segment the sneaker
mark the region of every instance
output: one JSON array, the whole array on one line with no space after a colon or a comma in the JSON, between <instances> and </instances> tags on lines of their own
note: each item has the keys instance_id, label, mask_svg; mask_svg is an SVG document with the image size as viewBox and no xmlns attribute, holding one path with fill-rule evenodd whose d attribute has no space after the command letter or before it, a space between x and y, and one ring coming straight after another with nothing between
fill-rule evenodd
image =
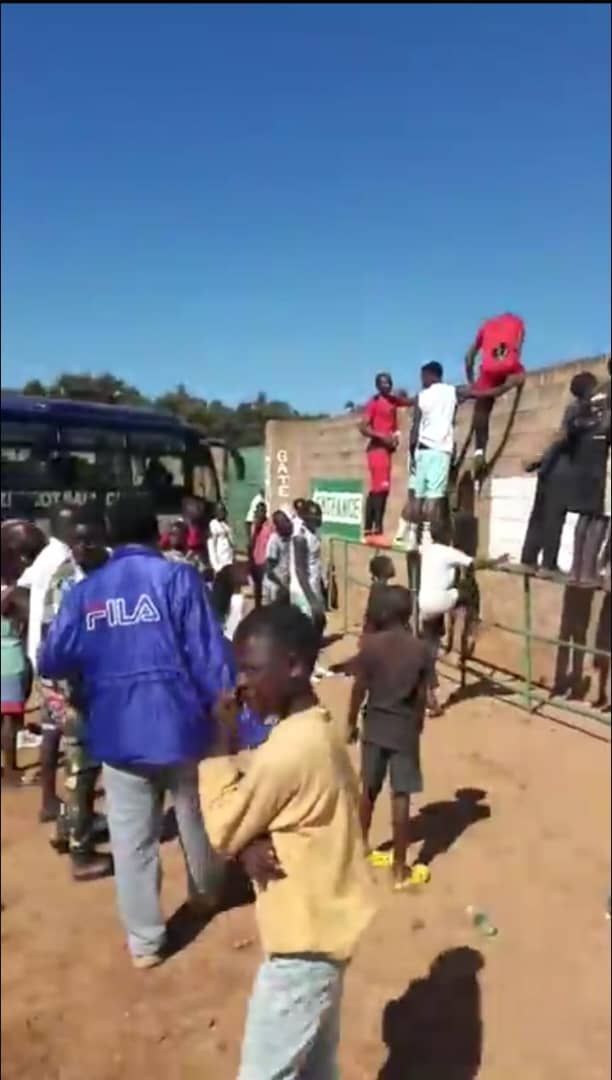
<instances>
[{"instance_id":1,"label":"sneaker","mask_svg":"<svg viewBox=\"0 0 612 1080\"><path fill-rule=\"evenodd\" d=\"M138 970L149 970L160 965L162 962L162 958L160 954L156 953L140 955L132 955L132 961L133 967Z\"/></svg>"},{"instance_id":2,"label":"sneaker","mask_svg":"<svg viewBox=\"0 0 612 1080\"><path fill-rule=\"evenodd\" d=\"M72 877L75 882L85 882L99 880L114 875L114 865L112 856L106 853L92 852L73 852L71 853L72 871Z\"/></svg>"}]
</instances>

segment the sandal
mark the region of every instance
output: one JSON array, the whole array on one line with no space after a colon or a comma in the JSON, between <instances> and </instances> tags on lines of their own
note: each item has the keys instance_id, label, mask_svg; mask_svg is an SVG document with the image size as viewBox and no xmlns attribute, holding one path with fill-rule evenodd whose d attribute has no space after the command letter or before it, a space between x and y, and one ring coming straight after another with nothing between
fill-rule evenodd
<instances>
[{"instance_id":1,"label":"sandal","mask_svg":"<svg viewBox=\"0 0 612 1080\"><path fill-rule=\"evenodd\" d=\"M393 864L393 853L392 849L374 849L368 853L367 858L371 866L382 869L391 868Z\"/></svg>"}]
</instances>

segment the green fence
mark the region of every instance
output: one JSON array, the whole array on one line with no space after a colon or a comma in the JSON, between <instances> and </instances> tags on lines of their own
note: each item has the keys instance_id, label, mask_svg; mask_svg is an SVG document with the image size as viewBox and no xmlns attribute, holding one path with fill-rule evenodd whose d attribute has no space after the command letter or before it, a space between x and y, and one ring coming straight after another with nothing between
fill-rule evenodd
<instances>
[{"instance_id":1,"label":"green fence","mask_svg":"<svg viewBox=\"0 0 612 1080\"><path fill-rule=\"evenodd\" d=\"M488 573L509 574L522 578L522 603L520 607L521 619L520 624L510 626L497 621L482 622L483 629L495 629L523 639L522 662L522 675L518 676L486 661L486 667L493 670L487 677L489 682L504 689L507 693L516 697L515 703L532 713L546 705L590 719L610 727L610 708L604 713L596 708L570 701L546 690L533 680L533 643L544 644L598 657L610 667L611 656L610 651L540 634L534 629L532 587L534 575L511 565L489 569ZM339 589L342 628L345 633L351 630L349 615L349 587L369 589L369 582L349 573L349 550L351 546L363 548L373 555L384 548L367 545L362 541L352 541L340 536L330 536L329 541L329 561L334 570ZM461 686L465 686L468 674L482 675L480 671L470 666L470 659L462 650L458 658ZM574 584L560 578L556 583L560 586ZM594 591L602 592L604 587L584 586ZM393 548L386 548L389 553L404 554ZM416 594L415 582L409 581L409 587Z\"/></svg>"},{"instance_id":2,"label":"green fence","mask_svg":"<svg viewBox=\"0 0 612 1080\"><path fill-rule=\"evenodd\" d=\"M242 551L246 551L247 541L244 524L250 503L259 490L264 489L265 475L265 465L264 446L243 448L240 452L244 461L244 478L238 479L233 464L229 460L225 480L225 500L228 510L229 521L232 527L237 548Z\"/></svg>"}]
</instances>

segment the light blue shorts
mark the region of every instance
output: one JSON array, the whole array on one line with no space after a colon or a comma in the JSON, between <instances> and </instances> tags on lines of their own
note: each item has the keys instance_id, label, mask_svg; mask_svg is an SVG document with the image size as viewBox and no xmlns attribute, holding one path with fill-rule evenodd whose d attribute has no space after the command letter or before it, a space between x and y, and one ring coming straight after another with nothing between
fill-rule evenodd
<instances>
[{"instance_id":1,"label":"light blue shorts","mask_svg":"<svg viewBox=\"0 0 612 1080\"><path fill-rule=\"evenodd\" d=\"M337 1080L338 1073L336 1056L339 1042L340 1010L345 965L321 957L305 956L272 956L265 960L258 971L248 1008L239 1080Z\"/></svg>"},{"instance_id":2,"label":"light blue shorts","mask_svg":"<svg viewBox=\"0 0 612 1080\"><path fill-rule=\"evenodd\" d=\"M412 487L415 497L419 499L440 499L445 497L447 493L451 458L451 453L429 448L419 448L416 453L416 467Z\"/></svg>"}]
</instances>

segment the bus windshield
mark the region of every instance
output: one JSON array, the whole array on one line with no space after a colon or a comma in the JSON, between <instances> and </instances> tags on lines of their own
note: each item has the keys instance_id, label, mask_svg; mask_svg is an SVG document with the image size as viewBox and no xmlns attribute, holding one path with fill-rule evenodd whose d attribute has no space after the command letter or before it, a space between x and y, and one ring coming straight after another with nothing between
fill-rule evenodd
<instances>
[{"instance_id":1,"label":"bus windshield","mask_svg":"<svg viewBox=\"0 0 612 1080\"><path fill-rule=\"evenodd\" d=\"M40 517L57 502L66 501L81 503L93 499L109 505L121 492L148 491L154 496L159 514L178 514L184 495L199 495L212 505L219 497L219 484L211 448L202 432L176 418L146 410L63 401L57 401L2 394L2 517L38 511Z\"/></svg>"}]
</instances>

